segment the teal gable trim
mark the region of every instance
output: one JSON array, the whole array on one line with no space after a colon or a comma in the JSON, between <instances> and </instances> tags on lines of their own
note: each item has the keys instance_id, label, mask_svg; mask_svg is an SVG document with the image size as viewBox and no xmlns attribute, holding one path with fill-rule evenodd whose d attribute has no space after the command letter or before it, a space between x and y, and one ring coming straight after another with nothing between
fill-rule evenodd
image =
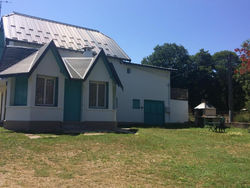
<instances>
[{"instance_id":1,"label":"teal gable trim","mask_svg":"<svg viewBox=\"0 0 250 188\"><path fill-rule=\"evenodd\" d=\"M41 52L41 53L38 58L34 63L34 65L31 69L29 73L29 77L31 75L41 61L47 53L49 50L50 49L51 49L53 54L60 69L61 73L63 73L66 78L70 78L70 76L61 57L58 51L56 46L53 41L52 39L51 42L47 44L40 48Z\"/></svg>"},{"instance_id":2,"label":"teal gable trim","mask_svg":"<svg viewBox=\"0 0 250 188\"><path fill-rule=\"evenodd\" d=\"M93 63L89 69L85 77L84 78L84 82L87 79L95 65L99 60L101 57L103 61L108 72L110 77L117 85L123 89L123 85L122 85L120 80L112 64L108 62L108 60L103 50L101 50L95 59Z\"/></svg>"},{"instance_id":3,"label":"teal gable trim","mask_svg":"<svg viewBox=\"0 0 250 188\"><path fill-rule=\"evenodd\" d=\"M70 78L70 76L64 64L63 60L62 60L60 55L57 49L55 48L57 47L52 47L54 48L51 48L53 54L56 60L58 67L59 65L60 71L66 78Z\"/></svg>"},{"instance_id":4,"label":"teal gable trim","mask_svg":"<svg viewBox=\"0 0 250 188\"><path fill-rule=\"evenodd\" d=\"M28 82L28 77L23 76L21 77L16 77L15 80L14 102L14 106L26 106L27 104L27 98Z\"/></svg>"}]
</instances>

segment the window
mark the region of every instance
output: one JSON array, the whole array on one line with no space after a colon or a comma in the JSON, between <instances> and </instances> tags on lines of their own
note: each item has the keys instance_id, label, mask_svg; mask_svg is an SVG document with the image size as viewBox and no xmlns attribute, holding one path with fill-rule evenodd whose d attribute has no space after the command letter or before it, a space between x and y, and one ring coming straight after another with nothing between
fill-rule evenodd
<instances>
[{"instance_id":1,"label":"window","mask_svg":"<svg viewBox=\"0 0 250 188\"><path fill-rule=\"evenodd\" d=\"M138 99L133 99L133 109L140 109L140 100Z\"/></svg>"},{"instance_id":2,"label":"window","mask_svg":"<svg viewBox=\"0 0 250 188\"><path fill-rule=\"evenodd\" d=\"M92 108L108 108L108 83L106 82L90 82L89 85L89 107Z\"/></svg>"},{"instance_id":3,"label":"window","mask_svg":"<svg viewBox=\"0 0 250 188\"><path fill-rule=\"evenodd\" d=\"M38 76L36 80L36 91L35 104L38 105L52 106L56 105L55 99L56 87L57 83L56 82L56 78L52 77L40 76Z\"/></svg>"}]
</instances>

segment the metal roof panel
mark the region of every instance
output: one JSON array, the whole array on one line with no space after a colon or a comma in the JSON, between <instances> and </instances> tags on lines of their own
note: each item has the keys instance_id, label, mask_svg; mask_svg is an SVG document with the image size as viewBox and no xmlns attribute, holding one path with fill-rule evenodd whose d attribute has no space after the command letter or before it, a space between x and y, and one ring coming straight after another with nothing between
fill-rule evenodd
<instances>
[{"instance_id":1,"label":"metal roof panel","mask_svg":"<svg viewBox=\"0 0 250 188\"><path fill-rule=\"evenodd\" d=\"M62 23L40 18L18 13L14 13L9 15L3 16L3 20L4 30L6 38L11 39L19 40L20 41L35 42L39 44L44 44L51 40L54 40L57 47L74 50L82 50L85 46L94 47L94 51L98 52L101 47L108 56L116 57L130 61L129 57L117 44L114 40L108 37L102 33L96 30L86 28Z\"/></svg>"}]
</instances>

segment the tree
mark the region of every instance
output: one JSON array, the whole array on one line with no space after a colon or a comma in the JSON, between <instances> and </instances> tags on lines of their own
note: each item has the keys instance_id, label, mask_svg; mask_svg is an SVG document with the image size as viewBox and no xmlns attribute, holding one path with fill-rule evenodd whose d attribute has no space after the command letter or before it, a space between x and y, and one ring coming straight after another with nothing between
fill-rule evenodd
<instances>
[{"instance_id":1,"label":"tree","mask_svg":"<svg viewBox=\"0 0 250 188\"><path fill-rule=\"evenodd\" d=\"M238 57L234 52L228 51L219 51L221 52L217 52L213 55L214 67L214 71L213 71L216 84L216 90L217 90L215 98L215 103L214 105L219 109L223 111L227 110L228 102L228 73L229 75L228 68L228 57L231 57L232 69L234 70L239 66L240 62L239 58ZM241 109L244 105L244 93L243 93L241 85L237 82L235 78L234 77L232 81L233 89L233 109L237 111Z\"/></svg>"},{"instance_id":2,"label":"tree","mask_svg":"<svg viewBox=\"0 0 250 188\"><path fill-rule=\"evenodd\" d=\"M201 49L198 53L191 57L192 64L192 68L189 72L188 82L189 96L189 103L191 108L195 107L197 105L203 100L205 100L212 104L213 104L213 101L211 97L214 93L212 90L214 84L213 79L213 75L212 77L214 64L212 58L212 57L209 52L204 50L205 49Z\"/></svg>"},{"instance_id":3,"label":"tree","mask_svg":"<svg viewBox=\"0 0 250 188\"><path fill-rule=\"evenodd\" d=\"M241 84L245 95L245 106L250 112L250 40L248 40L243 43L242 48L238 49L240 48L235 49L235 53L236 51L239 55L240 59L242 63L241 64L235 71L234 77L235 77L237 81Z\"/></svg>"},{"instance_id":4,"label":"tree","mask_svg":"<svg viewBox=\"0 0 250 188\"><path fill-rule=\"evenodd\" d=\"M164 43L162 46L158 45L154 48L154 52L150 55L144 58L143 59L141 63L144 64L157 66L162 67L177 69L177 71L172 71L171 74L171 86L174 87L186 88L186 83L188 75L189 63L190 61L188 52L182 45L178 45L174 43Z\"/></svg>"}]
</instances>

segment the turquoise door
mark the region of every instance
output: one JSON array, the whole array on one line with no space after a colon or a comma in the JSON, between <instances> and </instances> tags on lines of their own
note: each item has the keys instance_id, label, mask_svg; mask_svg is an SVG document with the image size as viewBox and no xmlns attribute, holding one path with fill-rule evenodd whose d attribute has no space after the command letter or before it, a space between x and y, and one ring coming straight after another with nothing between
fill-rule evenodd
<instances>
[{"instance_id":1,"label":"turquoise door","mask_svg":"<svg viewBox=\"0 0 250 188\"><path fill-rule=\"evenodd\" d=\"M80 121L81 119L81 104L82 86L82 81L78 80L73 80L65 79L65 83L64 104L64 121Z\"/></svg>"},{"instance_id":2,"label":"turquoise door","mask_svg":"<svg viewBox=\"0 0 250 188\"><path fill-rule=\"evenodd\" d=\"M163 125L165 122L165 118L164 101L145 100L144 100L144 123L150 125Z\"/></svg>"}]
</instances>

